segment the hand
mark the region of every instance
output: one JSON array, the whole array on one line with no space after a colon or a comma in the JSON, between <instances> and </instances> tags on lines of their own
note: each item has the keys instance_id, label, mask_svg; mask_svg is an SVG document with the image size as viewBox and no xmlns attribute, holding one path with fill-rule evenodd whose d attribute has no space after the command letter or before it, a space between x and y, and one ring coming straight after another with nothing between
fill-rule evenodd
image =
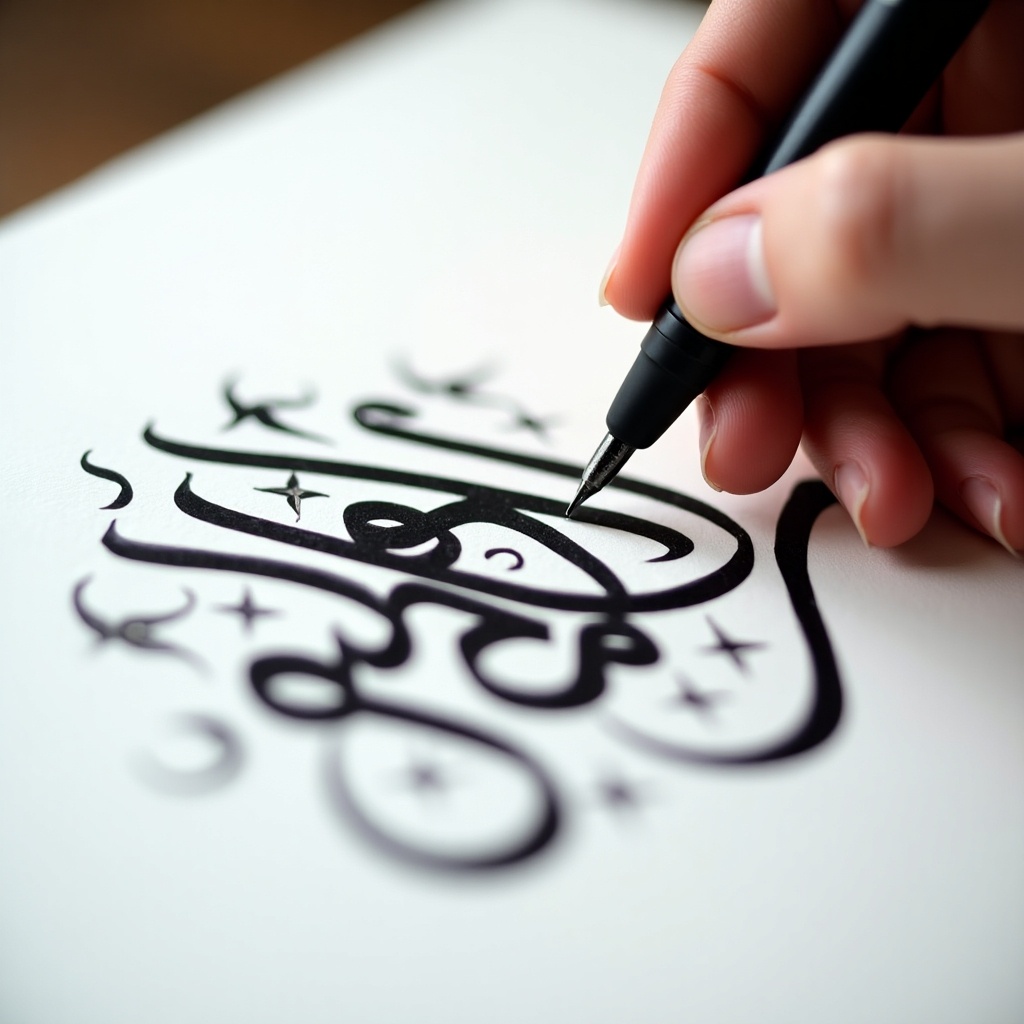
<instances>
[{"instance_id":1,"label":"hand","mask_svg":"<svg viewBox=\"0 0 1024 1024\"><path fill-rule=\"evenodd\" d=\"M717 200L738 179L822 62L859 4L837 0L716 0L668 79L640 168L622 243L602 286L602 299L632 319L651 319L668 290L700 331L743 348L699 401L702 469L710 485L739 494L761 490L783 474L800 443L849 513L866 543L886 547L906 541L925 525L935 500L1015 553L1024 550L1024 456L1018 446L1024 433L1024 2L995 0L907 128L918 135L853 137L825 146L819 153Z\"/></svg>"}]
</instances>

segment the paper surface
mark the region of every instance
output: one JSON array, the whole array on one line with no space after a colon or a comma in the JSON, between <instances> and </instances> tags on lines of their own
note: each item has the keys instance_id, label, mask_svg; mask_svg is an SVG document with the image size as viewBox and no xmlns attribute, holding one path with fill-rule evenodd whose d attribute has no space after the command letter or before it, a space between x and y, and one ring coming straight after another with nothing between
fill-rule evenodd
<instances>
[{"instance_id":1,"label":"paper surface","mask_svg":"<svg viewBox=\"0 0 1024 1024\"><path fill-rule=\"evenodd\" d=\"M1017 1021L1024 1009L1024 644L1021 564L939 514L922 537L897 552L869 551L802 462L764 496L717 496L702 483L689 415L571 524L560 517L643 330L595 307L594 288L614 243L660 85L703 10L686 4L497 0L436 5L166 137L0 225L3 462L4 674L0 687L0 1016L4 1022L321 1021Z\"/></svg>"}]
</instances>

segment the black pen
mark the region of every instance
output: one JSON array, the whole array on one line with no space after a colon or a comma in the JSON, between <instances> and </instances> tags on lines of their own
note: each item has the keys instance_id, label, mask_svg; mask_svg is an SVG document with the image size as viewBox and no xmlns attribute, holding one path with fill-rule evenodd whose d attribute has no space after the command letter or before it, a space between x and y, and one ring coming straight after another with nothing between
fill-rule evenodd
<instances>
[{"instance_id":1,"label":"black pen","mask_svg":"<svg viewBox=\"0 0 1024 1024\"><path fill-rule=\"evenodd\" d=\"M765 176L810 154L831 140L862 131L899 131L986 9L989 0L867 0L773 144L763 151L742 182ZM606 418L608 432L584 471L579 489L566 511L567 516L612 480L636 449L650 447L717 375L734 350L731 345L706 337L689 324L670 294L642 342L640 352L613 401Z\"/></svg>"}]
</instances>

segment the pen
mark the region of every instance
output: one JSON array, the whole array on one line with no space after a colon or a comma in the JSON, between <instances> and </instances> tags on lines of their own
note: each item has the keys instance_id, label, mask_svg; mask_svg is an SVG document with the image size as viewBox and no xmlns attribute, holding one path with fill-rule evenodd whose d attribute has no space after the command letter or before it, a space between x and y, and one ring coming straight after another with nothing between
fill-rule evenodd
<instances>
[{"instance_id":1,"label":"pen","mask_svg":"<svg viewBox=\"0 0 1024 1024\"><path fill-rule=\"evenodd\" d=\"M867 0L772 145L763 149L741 184L774 172L810 154L831 140L862 131L899 131L988 6L988 0ZM570 518L581 504L611 482L636 449L650 447L717 375L734 350L732 346L705 336L690 326L671 295L664 302L642 342L640 352L610 406L606 420L608 432L585 469L577 492L565 513Z\"/></svg>"}]
</instances>

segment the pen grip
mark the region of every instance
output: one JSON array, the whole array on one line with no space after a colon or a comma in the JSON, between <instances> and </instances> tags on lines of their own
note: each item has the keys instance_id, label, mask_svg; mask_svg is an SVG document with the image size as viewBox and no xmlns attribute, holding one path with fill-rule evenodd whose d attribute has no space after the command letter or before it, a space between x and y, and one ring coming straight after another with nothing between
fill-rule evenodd
<instances>
[{"instance_id":1,"label":"pen grip","mask_svg":"<svg viewBox=\"0 0 1024 1024\"><path fill-rule=\"evenodd\" d=\"M673 300L669 299L662 307L643 340L640 352L612 402L605 421L612 436L634 448L646 448L653 444L681 413L713 380L732 354L732 347L706 337L689 324Z\"/></svg>"},{"instance_id":2,"label":"pen grip","mask_svg":"<svg viewBox=\"0 0 1024 1024\"><path fill-rule=\"evenodd\" d=\"M987 7L990 0L867 0L833 53L771 145L755 161L743 181L754 180L809 155L829 141L864 130L895 132L904 124ZM709 385L734 351L725 343L706 338L686 321L671 295L664 302L641 345L641 350L609 409L606 421L611 436L637 449L652 445L685 409Z\"/></svg>"}]
</instances>

